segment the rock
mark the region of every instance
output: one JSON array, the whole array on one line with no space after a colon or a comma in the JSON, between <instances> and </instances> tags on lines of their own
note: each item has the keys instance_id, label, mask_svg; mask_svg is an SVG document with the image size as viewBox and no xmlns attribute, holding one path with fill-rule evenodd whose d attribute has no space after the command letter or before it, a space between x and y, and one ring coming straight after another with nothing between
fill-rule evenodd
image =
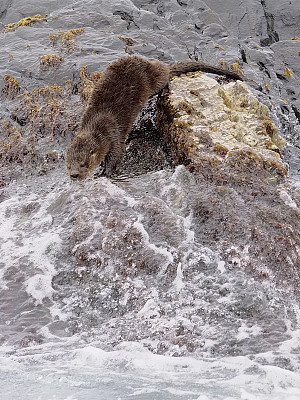
<instances>
[{"instance_id":1,"label":"rock","mask_svg":"<svg viewBox=\"0 0 300 400\"><path fill-rule=\"evenodd\" d=\"M252 159L255 166L268 170L272 164L272 171L268 175L269 179L275 178L279 180L287 175L287 165L281 160L281 150L286 141L278 134L277 129L269 117L269 111L267 106L258 101L245 84L239 81L221 85L215 80L201 73L191 73L186 76L173 79L170 85L170 94L166 96L161 107L161 113L158 119L159 125L166 136L172 141L176 160L189 165L191 169L203 169L204 164L216 165L219 170L223 170L227 166L240 168L243 163L243 156L246 164ZM239 163L232 162L238 158Z\"/></svg>"},{"instance_id":2,"label":"rock","mask_svg":"<svg viewBox=\"0 0 300 400\"><path fill-rule=\"evenodd\" d=\"M158 125L167 139L171 141L174 159L177 164L184 164L193 172L199 184L197 193L192 188L187 200L191 205L196 228L195 238L223 255L228 264L234 267L242 267L258 278L272 277L278 285L296 289L295 282L300 282L299 232L299 191L289 185L287 181L288 167L282 158L281 150L286 142L279 134L276 127L269 116L269 109L253 95L245 83L233 82L221 85L215 80L200 73L191 73L185 76L173 79L170 85L170 92L161 98L158 116Z\"/></svg>"}]
</instances>

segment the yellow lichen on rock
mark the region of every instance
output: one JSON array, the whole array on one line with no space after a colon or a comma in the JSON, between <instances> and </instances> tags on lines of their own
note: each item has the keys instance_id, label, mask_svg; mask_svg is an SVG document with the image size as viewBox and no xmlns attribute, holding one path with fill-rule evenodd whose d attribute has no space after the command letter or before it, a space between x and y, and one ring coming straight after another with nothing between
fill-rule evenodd
<instances>
[{"instance_id":1,"label":"yellow lichen on rock","mask_svg":"<svg viewBox=\"0 0 300 400\"><path fill-rule=\"evenodd\" d=\"M133 45L138 43L137 41L129 37L121 36L122 35L118 36L119 39L125 42L127 46L133 46Z\"/></svg>"}]
</instances>

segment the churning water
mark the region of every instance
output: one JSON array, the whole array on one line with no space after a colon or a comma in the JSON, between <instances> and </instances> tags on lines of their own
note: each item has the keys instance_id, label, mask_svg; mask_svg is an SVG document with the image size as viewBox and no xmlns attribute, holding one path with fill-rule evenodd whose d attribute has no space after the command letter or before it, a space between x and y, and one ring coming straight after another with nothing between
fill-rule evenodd
<instances>
[{"instance_id":1,"label":"churning water","mask_svg":"<svg viewBox=\"0 0 300 400\"><path fill-rule=\"evenodd\" d=\"M1 261L1 361L0 365L1 399L65 399L202 399L298 399L300 395L299 357L300 313L297 300L278 290L267 281L257 282L238 267L239 259L229 264L224 262L221 255L199 243L196 232L202 227L191 215L192 198L197 186L192 175L181 166L172 171L160 171L115 183L104 178L83 183L58 183L65 178L57 173L52 178L41 178L23 185L11 186L8 198L0 203L1 223L0 237ZM128 259L128 271L121 271Z\"/></svg>"}]
</instances>

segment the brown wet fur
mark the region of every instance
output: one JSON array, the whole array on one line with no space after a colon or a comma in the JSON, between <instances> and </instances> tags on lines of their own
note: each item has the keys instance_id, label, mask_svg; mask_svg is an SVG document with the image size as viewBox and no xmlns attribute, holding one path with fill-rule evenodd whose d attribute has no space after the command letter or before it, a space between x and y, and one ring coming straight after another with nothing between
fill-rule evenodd
<instances>
[{"instance_id":1,"label":"brown wet fur","mask_svg":"<svg viewBox=\"0 0 300 400\"><path fill-rule=\"evenodd\" d=\"M88 106L82 118L80 132L74 139L66 153L66 166L71 179L78 180L85 178L104 160L104 170L103 175L110 176L116 171L123 158L125 150L125 142L136 118L150 96L154 95L167 86L170 78L191 71L204 71L226 76L230 78L244 80L241 76L234 72L199 62L185 62L169 65L159 61L151 61L143 57L134 55L121 58L111 63L105 70L100 79L96 84L89 100Z\"/></svg>"}]
</instances>

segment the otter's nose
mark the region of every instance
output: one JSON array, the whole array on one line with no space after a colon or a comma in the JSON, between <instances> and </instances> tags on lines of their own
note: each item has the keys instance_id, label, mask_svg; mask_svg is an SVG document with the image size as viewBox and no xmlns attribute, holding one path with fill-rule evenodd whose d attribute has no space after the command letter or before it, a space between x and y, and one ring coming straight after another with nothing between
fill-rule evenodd
<instances>
[{"instance_id":1,"label":"otter's nose","mask_svg":"<svg viewBox=\"0 0 300 400\"><path fill-rule=\"evenodd\" d=\"M78 179L79 175L80 174L75 173L73 174L72 174L69 176L73 179Z\"/></svg>"}]
</instances>

